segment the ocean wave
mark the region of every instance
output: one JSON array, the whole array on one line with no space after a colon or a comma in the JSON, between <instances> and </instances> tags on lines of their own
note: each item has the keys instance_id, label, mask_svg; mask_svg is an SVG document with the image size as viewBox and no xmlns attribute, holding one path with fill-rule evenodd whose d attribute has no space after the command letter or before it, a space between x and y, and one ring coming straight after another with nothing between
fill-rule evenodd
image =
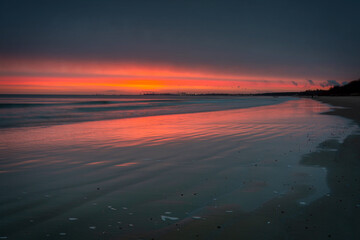
<instances>
[{"instance_id":1,"label":"ocean wave","mask_svg":"<svg viewBox=\"0 0 360 240\"><path fill-rule=\"evenodd\" d=\"M181 97L177 96L171 97L145 96L132 96L124 97L118 98L100 99L96 97L92 99L88 97L83 99L77 98L45 98L34 97L32 98L13 98L9 97L0 99L0 128L15 127L32 126L53 125L84 121L92 121L123 118L148 116L172 114L202 112L254 107L280 103L293 98L277 98L277 99L266 97L191 97L187 96Z\"/></svg>"}]
</instances>

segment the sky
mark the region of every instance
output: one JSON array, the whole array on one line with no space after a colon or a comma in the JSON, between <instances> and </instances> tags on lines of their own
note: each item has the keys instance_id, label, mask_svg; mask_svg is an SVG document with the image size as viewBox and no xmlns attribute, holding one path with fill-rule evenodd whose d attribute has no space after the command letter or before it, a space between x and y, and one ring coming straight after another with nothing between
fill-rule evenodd
<instances>
[{"instance_id":1,"label":"sky","mask_svg":"<svg viewBox=\"0 0 360 240\"><path fill-rule=\"evenodd\" d=\"M220 1L203 0L161 1L92 1L50 1L0 0L0 93L65 94L139 94L148 92L163 93L187 92L192 93L246 93L300 91L308 89L326 89L335 85L340 85L360 77L360 1L331 1L305 1L256 0Z\"/></svg>"}]
</instances>

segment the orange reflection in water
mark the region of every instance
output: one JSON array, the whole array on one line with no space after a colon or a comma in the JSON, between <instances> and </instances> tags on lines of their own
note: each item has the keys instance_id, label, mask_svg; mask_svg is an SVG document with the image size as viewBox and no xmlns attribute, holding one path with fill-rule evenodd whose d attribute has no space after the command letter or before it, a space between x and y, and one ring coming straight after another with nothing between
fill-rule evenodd
<instances>
[{"instance_id":1,"label":"orange reflection in water","mask_svg":"<svg viewBox=\"0 0 360 240\"><path fill-rule=\"evenodd\" d=\"M152 147L158 146L166 152L168 147L176 151L168 154L182 155L189 146L188 144L212 148L220 153L226 152L226 148L250 147L269 140L286 136L297 137L307 136L305 132L312 129L312 133L325 138L329 135L329 124L333 124L339 119L317 113L327 111L329 107L316 101L308 99L298 99L289 101L274 105L241 109L220 111L142 117L88 122L42 127L31 127L8 129L0 129L2 137L0 144L1 171L42 166L56 166L68 164L83 166L105 166L128 167L142 163L140 159L150 157L142 154L142 150L151 151ZM286 139L281 144L287 145ZM29 158L37 159L31 162Z\"/></svg>"},{"instance_id":2,"label":"orange reflection in water","mask_svg":"<svg viewBox=\"0 0 360 240\"><path fill-rule=\"evenodd\" d=\"M115 137L117 146L139 145L156 145L171 142L185 141L193 139L208 140L216 138L237 136L257 140L261 140L262 137L268 137L272 135L284 135L295 130L301 130L301 126L314 124L311 119L319 112L329 110L326 106L311 100L302 100L298 101L292 101L277 105L243 109L210 112L190 114L183 114L160 116L125 119L117 121L110 121L98 122L98 124L105 124L99 128L104 128L104 138L110 138ZM112 132L106 132L108 128L112 129Z\"/></svg>"},{"instance_id":3,"label":"orange reflection in water","mask_svg":"<svg viewBox=\"0 0 360 240\"><path fill-rule=\"evenodd\" d=\"M320 121L323 117L317 113L329 110L327 106L316 101L306 99L302 99L274 105L232 110L196 113L141 117L99 121L60 125L43 128L25 128L20 131L3 131L3 139L6 139L6 145L13 147L28 148L44 146L52 146L56 147L76 145L83 145L89 147L116 147L156 145L172 142L188 141L192 139L207 140L224 137L239 137L257 140L268 137L287 134L293 131L300 131L302 127L322 123L313 120Z\"/></svg>"}]
</instances>

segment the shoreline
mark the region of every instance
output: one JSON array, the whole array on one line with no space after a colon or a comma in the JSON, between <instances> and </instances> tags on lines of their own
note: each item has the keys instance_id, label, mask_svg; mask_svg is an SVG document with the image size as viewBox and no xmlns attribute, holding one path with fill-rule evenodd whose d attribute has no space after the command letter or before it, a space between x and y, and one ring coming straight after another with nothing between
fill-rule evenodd
<instances>
[{"instance_id":1,"label":"shoreline","mask_svg":"<svg viewBox=\"0 0 360 240\"><path fill-rule=\"evenodd\" d=\"M280 104L297 98L293 97L275 98L265 96L249 97L228 97L210 96L206 97L186 96L165 96L159 97L155 96L141 97L134 96L126 99L124 95L120 100L99 101L96 97L80 102L76 99L66 102L53 102L49 104L41 104L30 102L0 102L0 129L11 129L27 127L37 127L62 125L87 122L145 117L184 114L207 112L215 112L227 110L245 109ZM51 111L45 111L40 108L51 108ZM9 117L1 117L2 113L5 116L10 113ZM256 99L259 101L252 101Z\"/></svg>"},{"instance_id":2,"label":"shoreline","mask_svg":"<svg viewBox=\"0 0 360 240\"><path fill-rule=\"evenodd\" d=\"M304 165L325 167L327 170L327 180L331 193L327 196L325 196L312 204L304 211L305 223L302 219L303 224L308 224L311 216L313 223L317 223L317 230L313 232L313 239L324 239L327 231L327 239L360 239L360 230L357 225L360 221L360 199L358 198L360 190L360 178L359 174L360 170L360 136L358 132L351 135L347 136L345 140L341 143L335 140L328 140L322 143L319 147L320 151L308 154L304 156L300 163ZM322 114L338 116L353 120L356 125L360 126L360 96L323 96L315 99L332 107L332 110ZM321 212L317 217L314 212ZM302 221L294 221L298 224ZM335 148L337 151L330 151Z\"/></svg>"},{"instance_id":3,"label":"shoreline","mask_svg":"<svg viewBox=\"0 0 360 240\"><path fill-rule=\"evenodd\" d=\"M323 142L318 146L318 151L305 154L300 161L301 165L312 167L321 167L327 170L327 182L330 189L330 193L310 203L303 204L298 201L317 190L308 185L295 184L292 191L280 198L275 198L267 202L253 212L247 213L235 208L233 215L227 215L224 209L209 209L204 217L205 221L196 221L184 222L157 233L156 239L280 239L360 239L360 230L358 226L360 219L360 201L359 197L360 191L360 151L359 147L360 135L354 134L347 136L342 143L330 139ZM360 126L360 97L321 97L313 99L335 107L341 107L322 114L341 116L350 119Z\"/></svg>"},{"instance_id":4,"label":"shoreline","mask_svg":"<svg viewBox=\"0 0 360 240\"><path fill-rule=\"evenodd\" d=\"M6 212L16 220L4 228L12 238L20 239L31 232L34 237L49 233L68 233L69 240L78 234L85 234L90 239L97 234L108 239L119 237L123 239L315 239L360 239L357 224L360 220L360 186L359 167L360 152L357 146L360 141L358 133L358 126L345 119L325 115L331 108L314 100L301 99L293 102L289 101L282 107L272 106L247 111L223 112L220 117L218 113L202 113L196 118L189 115L151 118L137 122L131 119L100 125L101 135L93 134L94 123L72 126L60 126L52 132L42 129L27 132L33 142L24 150L11 146L19 152L28 153L27 149L37 149L37 136L47 141L55 133L55 144L49 143L40 144L40 154L48 153L42 158L35 154L39 162L29 163L23 173L17 173L5 179L11 183L13 177L25 176L35 167L39 180L33 178L26 181L24 186L31 185L22 192L20 188L5 198ZM294 136L286 134L289 146L283 141L271 141L258 145L263 136L251 142L252 149L243 148L246 138L262 134L271 123L276 123L264 137L287 131L302 133ZM121 139L132 142L158 138L158 131L163 138L172 140L165 146L151 144L138 148L128 145L121 145ZM207 136L221 123L231 122L227 126L234 126L233 121L237 127L243 122L247 128L229 128L228 135L221 126L221 138L215 139ZM187 130L187 141L180 145L172 144L179 133L176 129ZM310 143L305 131L308 127L318 132L318 140ZM100 213L103 218L99 221L89 221L86 216ZM35 218L37 225L21 220L25 216ZM197 137L202 136L208 141L190 141L195 132ZM243 167L235 164L234 160L239 159L251 165ZM49 147L62 146L60 151L42 151ZM55 165L47 166L48 158L58 160L57 155L62 162L55 161ZM266 149L278 147L279 156ZM73 217L80 218L79 222L69 222L65 220ZM258 193L263 194L259 203L254 202ZM5 137L5 139L18 139L21 144L23 138ZM45 177L50 185L38 181ZM45 205L34 200L44 198ZM161 213L175 217L164 219ZM134 135L122 136L127 132L134 132ZM97 226L97 233L88 226ZM111 235L103 236L104 232L104 228ZM115 218L122 221L113 225ZM21 213L16 210L25 205ZM120 226L110 230L108 226ZM266 116L266 125L261 123ZM19 196L25 198L14 201ZM126 209L132 210L128 216ZM281 182L275 180L282 176ZM254 126L256 130L248 132ZM4 184L4 191L9 187ZM75 231L74 224L79 224ZM183 179L184 173L189 175ZM265 173L268 177L262 178Z\"/></svg>"},{"instance_id":5,"label":"shoreline","mask_svg":"<svg viewBox=\"0 0 360 240\"><path fill-rule=\"evenodd\" d=\"M340 96L322 96L314 99L317 100L323 103L328 104L335 107L342 107L340 108L336 108L329 112L324 113L330 115L335 115L343 117L354 120L360 127L360 96L344 96L346 97Z\"/></svg>"}]
</instances>

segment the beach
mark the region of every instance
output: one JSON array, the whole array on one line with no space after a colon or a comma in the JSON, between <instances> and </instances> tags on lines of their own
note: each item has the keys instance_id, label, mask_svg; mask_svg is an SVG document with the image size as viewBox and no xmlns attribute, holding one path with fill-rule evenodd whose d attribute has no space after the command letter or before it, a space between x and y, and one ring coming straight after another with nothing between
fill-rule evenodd
<instances>
[{"instance_id":1,"label":"beach","mask_svg":"<svg viewBox=\"0 0 360 240\"><path fill-rule=\"evenodd\" d=\"M232 103L226 111L211 106L224 103L213 99L205 99L206 111L193 110L204 104L192 99L187 106L193 112L176 114L163 108L159 114L134 113L135 117L116 119L57 122L51 125L34 125L2 128L1 153L1 204L0 237L6 239L242 239L357 239L360 233L357 227L360 215L359 188L359 139L358 122L335 115L330 106L323 103L336 104L332 98L315 100L303 98L280 99L244 99L257 104L236 109Z\"/></svg>"},{"instance_id":2,"label":"beach","mask_svg":"<svg viewBox=\"0 0 360 240\"><path fill-rule=\"evenodd\" d=\"M357 122L358 124L360 121L360 100L359 96L338 96L328 97L322 96L317 99L318 100L336 107L340 107L342 108L333 109L335 110L326 114L332 114L342 116L353 120Z\"/></svg>"},{"instance_id":3,"label":"beach","mask_svg":"<svg viewBox=\"0 0 360 240\"><path fill-rule=\"evenodd\" d=\"M224 209L212 212L208 217L212 220L212 225L204 224L187 224L187 235L180 235L176 233L165 235L162 239L221 239L232 239L236 238L245 239L360 239L359 225L360 221L360 179L359 175L360 167L360 136L358 131L357 134L348 136L342 143L330 140L322 142L319 147L320 151L304 155L301 161L302 165L325 167L327 171L326 179L331 192L308 205L298 205L293 202L301 196L305 195L312 191L311 186L297 186L292 193L283 198L270 201L252 213L240 213L230 218L224 214ZM360 125L360 97L320 97L316 100L336 107L331 111L323 113L352 119L356 124ZM213 232L216 227L221 233L212 237L206 234L209 230ZM192 236L197 231L196 238Z\"/></svg>"},{"instance_id":4,"label":"beach","mask_svg":"<svg viewBox=\"0 0 360 240\"><path fill-rule=\"evenodd\" d=\"M17 0L0 2L0 240L300 240L360 240L360 20L359 15L360 1L157 1L33 1Z\"/></svg>"}]
</instances>

